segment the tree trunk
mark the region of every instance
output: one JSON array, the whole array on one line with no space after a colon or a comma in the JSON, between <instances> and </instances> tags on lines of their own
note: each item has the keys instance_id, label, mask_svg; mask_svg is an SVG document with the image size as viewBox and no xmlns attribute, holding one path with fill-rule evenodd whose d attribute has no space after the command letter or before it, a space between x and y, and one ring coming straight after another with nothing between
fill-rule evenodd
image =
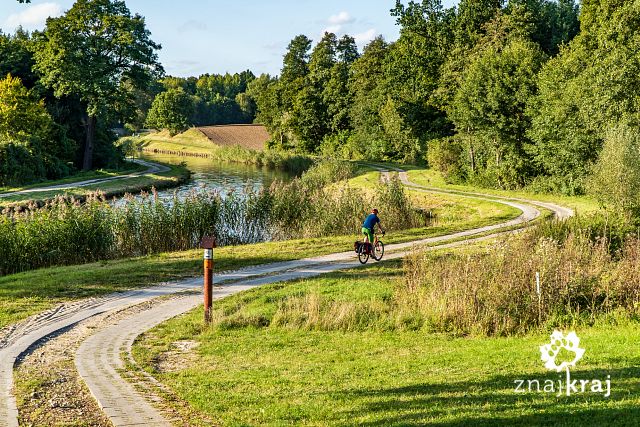
<instances>
[{"instance_id":1,"label":"tree trunk","mask_svg":"<svg viewBox=\"0 0 640 427\"><path fill-rule=\"evenodd\" d=\"M95 115L87 117L87 127L86 134L85 147L83 161L83 171L91 170L93 163L94 141L96 124L97 120Z\"/></svg>"},{"instance_id":2,"label":"tree trunk","mask_svg":"<svg viewBox=\"0 0 640 427\"><path fill-rule=\"evenodd\" d=\"M470 130L471 129L467 128L467 137L469 144L469 150L471 166L472 173L474 173L475 175L476 169L476 164L475 153L473 143L473 138L471 137Z\"/></svg>"}]
</instances>

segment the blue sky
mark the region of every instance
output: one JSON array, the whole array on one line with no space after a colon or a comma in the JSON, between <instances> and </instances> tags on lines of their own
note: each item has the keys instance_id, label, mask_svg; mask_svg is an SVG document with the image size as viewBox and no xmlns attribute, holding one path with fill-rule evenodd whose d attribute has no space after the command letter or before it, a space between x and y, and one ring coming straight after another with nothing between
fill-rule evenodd
<instances>
[{"instance_id":1,"label":"blue sky","mask_svg":"<svg viewBox=\"0 0 640 427\"><path fill-rule=\"evenodd\" d=\"M382 35L388 40L395 40L399 34L394 19L388 12L394 4L393 0L221 0L128 0L127 4L131 11L145 16L154 40L163 45L160 58L168 74L179 76L199 75L205 73L239 72L249 68L257 74L264 73L278 74L287 44L295 35L305 34L316 42L326 29L341 34L347 33L354 36L361 47L377 35ZM0 0L0 28L5 32L12 32L18 24L28 29L42 29L47 16L57 16L72 6L74 0L34 0L28 5L20 4L15 0ZM453 5L456 0L444 0L445 6Z\"/></svg>"}]
</instances>

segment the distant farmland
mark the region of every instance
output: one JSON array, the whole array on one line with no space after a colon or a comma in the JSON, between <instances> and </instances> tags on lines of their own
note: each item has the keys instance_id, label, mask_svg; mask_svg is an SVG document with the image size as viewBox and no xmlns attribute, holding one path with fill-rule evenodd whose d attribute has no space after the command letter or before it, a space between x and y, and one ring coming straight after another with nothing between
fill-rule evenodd
<instances>
[{"instance_id":1,"label":"distant farmland","mask_svg":"<svg viewBox=\"0 0 640 427\"><path fill-rule=\"evenodd\" d=\"M198 127L197 129L201 132L214 143L221 146L226 146L239 145L243 147L255 150L264 150L266 143L270 137L265 127L261 125L220 125L216 126Z\"/></svg>"}]
</instances>

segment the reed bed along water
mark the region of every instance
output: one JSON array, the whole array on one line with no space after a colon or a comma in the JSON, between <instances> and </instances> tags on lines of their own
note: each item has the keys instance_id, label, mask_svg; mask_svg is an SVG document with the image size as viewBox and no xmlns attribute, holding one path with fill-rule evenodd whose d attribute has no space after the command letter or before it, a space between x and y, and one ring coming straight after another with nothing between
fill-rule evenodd
<instances>
[{"instance_id":1,"label":"reed bed along water","mask_svg":"<svg viewBox=\"0 0 640 427\"><path fill-rule=\"evenodd\" d=\"M214 160L254 165L258 167L265 167L271 169L278 170L294 174L299 175L308 170L314 163L313 158L307 155L291 153L282 151L272 150L257 151L242 147L238 145L219 147L209 153L209 157Z\"/></svg>"},{"instance_id":2,"label":"reed bed along water","mask_svg":"<svg viewBox=\"0 0 640 427\"><path fill-rule=\"evenodd\" d=\"M168 203L159 200L155 192L138 197L127 197L123 203L112 204L99 194L92 195L83 204L76 200L59 197L40 209L6 212L0 218L0 276L37 268L59 265L70 265L103 260L196 248L203 235L216 235L219 245L242 244L295 237L318 236L358 233L363 216L374 204L385 213L385 226L391 229L412 227L420 224L421 218L412 207L400 183L396 180L380 185L373 198L362 191L345 185L329 186L329 184L348 178L355 173L354 166L348 162L322 161L302 176L288 183L276 182L271 187L258 191L231 192L223 198L218 192L205 189L198 190L181 199L176 198Z\"/></svg>"}]
</instances>

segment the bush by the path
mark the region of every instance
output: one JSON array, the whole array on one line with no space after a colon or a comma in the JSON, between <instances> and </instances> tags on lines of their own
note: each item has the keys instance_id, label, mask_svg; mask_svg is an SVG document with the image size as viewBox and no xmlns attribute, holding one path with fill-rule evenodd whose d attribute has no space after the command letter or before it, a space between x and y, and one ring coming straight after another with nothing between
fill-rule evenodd
<instances>
[{"instance_id":1,"label":"bush by the path","mask_svg":"<svg viewBox=\"0 0 640 427\"><path fill-rule=\"evenodd\" d=\"M491 247L484 252L467 255L441 256L425 253L416 254L405 261L405 282L396 290L396 303L406 313L411 313L411 323L430 330L457 334L504 335L518 334L541 328L593 324L605 317L614 322L616 318L636 318L640 313L640 240L637 233L625 233L633 227L614 223L607 228L601 218L582 219L578 218L565 223L546 224L521 236L511 238ZM540 273L540 295L536 285L536 273Z\"/></svg>"}]
</instances>

